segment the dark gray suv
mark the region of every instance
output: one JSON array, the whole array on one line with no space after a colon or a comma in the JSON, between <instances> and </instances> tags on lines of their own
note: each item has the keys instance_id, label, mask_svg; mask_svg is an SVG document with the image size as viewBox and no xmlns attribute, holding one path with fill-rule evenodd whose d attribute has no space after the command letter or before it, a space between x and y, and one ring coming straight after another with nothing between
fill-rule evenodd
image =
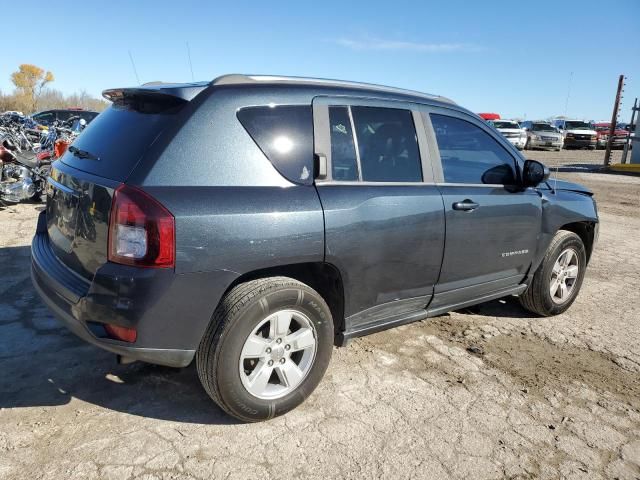
<instances>
[{"instance_id":1,"label":"dark gray suv","mask_svg":"<svg viewBox=\"0 0 640 480\"><path fill-rule=\"evenodd\" d=\"M578 294L598 232L598 218L592 194L583 186L548 179L548 170L536 161L525 161L517 150L480 118L443 97L359 83L283 77L228 75L207 83L150 85L103 92L114 104L95 119L54 166L48 184L46 212L41 213L32 245L32 277L36 290L58 318L83 339L119 355L121 361L139 360L182 368L195 360L204 389L227 413L245 421L263 420L285 413L301 403L321 381L334 347L349 339L504 296L519 295L525 308L542 316L566 311Z\"/></svg>"}]
</instances>

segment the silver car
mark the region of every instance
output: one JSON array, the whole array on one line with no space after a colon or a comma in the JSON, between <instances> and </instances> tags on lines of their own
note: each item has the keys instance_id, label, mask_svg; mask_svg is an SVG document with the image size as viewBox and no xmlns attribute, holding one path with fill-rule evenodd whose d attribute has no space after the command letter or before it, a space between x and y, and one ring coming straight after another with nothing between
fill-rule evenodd
<instances>
[{"instance_id":1,"label":"silver car","mask_svg":"<svg viewBox=\"0 0 640 480\"><path fill-rule=\"evenodd\" d=\"M527 133L527 139L524 149L553 149L559 152L563 146L563 138L561 133L552 125L546 122L523 122L522 126L524 127Z\"/></svg>"}]
</instances>

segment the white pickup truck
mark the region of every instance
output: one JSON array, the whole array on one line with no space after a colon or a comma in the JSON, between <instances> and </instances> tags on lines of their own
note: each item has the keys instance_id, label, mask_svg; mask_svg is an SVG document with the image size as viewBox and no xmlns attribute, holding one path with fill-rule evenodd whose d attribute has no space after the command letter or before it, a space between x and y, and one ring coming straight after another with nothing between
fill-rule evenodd
<instances>
[{"instance_id":1,"label":"white pickup truck","mask_svg":"<svg viewBox=\"0 0 640 480\"><path fill-rule=\"evenodd\" d=\"M518 122L510 120L492 120L487 123L489 123L511 142L514 146L520 150L524 149L527 138L527 132L520 126Z\"/></svg>"},{"instance_id":2,"label":"white pickup truck","mask_svg":"<svg viewBox=\"0 0 640 480\"><path fill-rule=\"evenodd\" d=\"M570 149L587 148L595 151L597 144L597 133L593 125L589 122L578 120L572 120L558 119L553 122L554 126L559 129L563 136L565 149Z\"/></svg>"}]
</instances>

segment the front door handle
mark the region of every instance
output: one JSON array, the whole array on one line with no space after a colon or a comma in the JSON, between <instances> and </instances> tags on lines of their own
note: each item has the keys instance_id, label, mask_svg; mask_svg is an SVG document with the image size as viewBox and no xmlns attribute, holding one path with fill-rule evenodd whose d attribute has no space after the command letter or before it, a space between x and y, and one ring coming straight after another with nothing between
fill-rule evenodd
<instances>
[{"instance_id":1,"label":"front door handle","mask_svg":"<svg viewBox=\"0 0 640 480\"><path fill-rule=\"evenodd\" d=\"M479 204L474 202L473 201L469 199L465 199L464 201L460 202L455 202L452 206L454 210L465 211L472 211L479 207Z\"/></svg>"}]
</instances>

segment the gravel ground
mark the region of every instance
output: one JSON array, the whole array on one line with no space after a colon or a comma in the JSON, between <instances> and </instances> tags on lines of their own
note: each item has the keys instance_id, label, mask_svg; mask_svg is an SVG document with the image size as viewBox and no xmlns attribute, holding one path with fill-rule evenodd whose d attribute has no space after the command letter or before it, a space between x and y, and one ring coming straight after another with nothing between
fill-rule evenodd
<instances>
[{"instance_id":1,"label":"gravel ground","mask_svg":"<svg viewBox=\"0 0 640 480\"><path fill-rule=\"evenodd\" d=\"M640 479L640 185L640 177L596 173L594 167L602 161L603 152L562 152L527 152L528 156L560 167L559 177L586 184L596 192L601 219L600 238L579 298L568 312L555 318L534 318L510 298L354 340L347 348L336 349L325 379L307 402L288 415L262 424L239 424L223 414L205 395L193 367L177 370L142 364L117 366L112 355L82 343L58 324L36 297L29 280L29 245L40 204L0 207L0 340L0 479L144 478L148 479L227 478L545 478Z\"/></svg>"}]
</instances>

